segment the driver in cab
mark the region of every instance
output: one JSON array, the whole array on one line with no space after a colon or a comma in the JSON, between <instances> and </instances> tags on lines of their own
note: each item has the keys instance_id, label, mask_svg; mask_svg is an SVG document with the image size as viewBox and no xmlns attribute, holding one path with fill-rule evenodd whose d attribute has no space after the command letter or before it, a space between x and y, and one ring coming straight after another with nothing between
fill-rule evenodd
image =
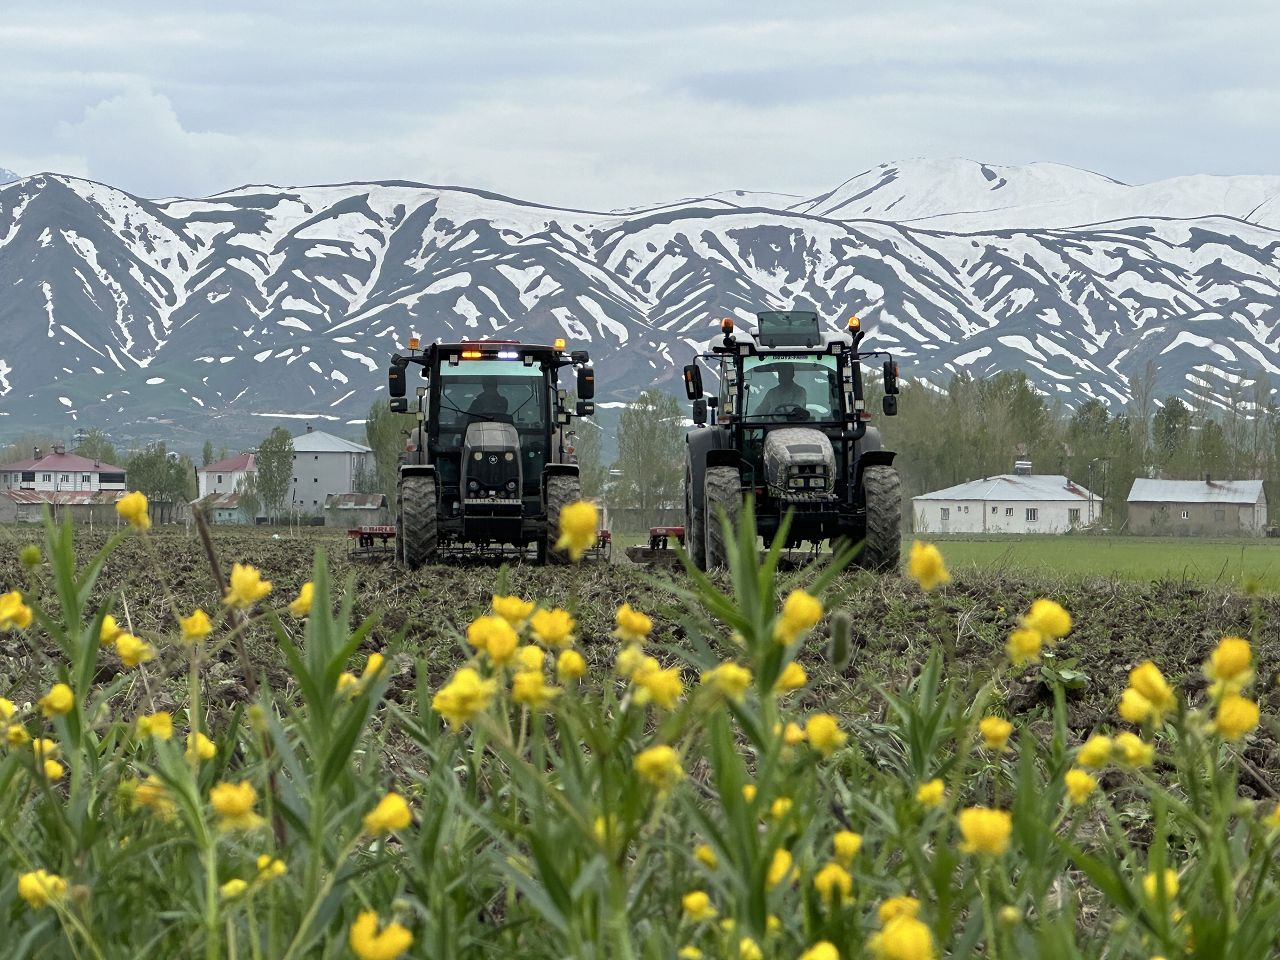
<instances>
[{"instance_id":1,"label":"driver in cab","mask_svg":"<svg viewBox=\"0 0 1280 960\"><path fill-rule=\"evenodd\" d=\"M471 420L496 420L505 417L508 411L508 404L506 399L499 390L496 383L489 381L483 384L481 391L470 404L467 415Z\"/></svg>"},{"instance_id":2,"label":"driver in cab","mask_svg":"<svg viewBox=\"0 0 1280 960\"><path fill-rule=\"evenodd\" d=\"M778 373L779 383L765 394L760 407L760 413L778 414L795 407L806 409L807 395L803 387L796 383L794 369L789 365L782 365Z\"/></svg>"}]
</instances>

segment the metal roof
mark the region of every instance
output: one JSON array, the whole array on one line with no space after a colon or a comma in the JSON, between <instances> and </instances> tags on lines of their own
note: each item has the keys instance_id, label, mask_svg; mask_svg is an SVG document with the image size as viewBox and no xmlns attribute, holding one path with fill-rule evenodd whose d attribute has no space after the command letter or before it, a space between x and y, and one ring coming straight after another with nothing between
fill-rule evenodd
<instances>
[{"instance_id":1,"label":"metal roof","mask_svg":"<svg viewBox=\"0 0 1280 960\"><path fill-rule=\"evenodd\" d=\"M296 453L357 453L370 452L371 448L338 437L323 431L311 430L293 438L294 449Z\"/></svg>"},{"instance_id":2,"label":"metal roof","mask_svg":"<svg viewBox=\"0 0 1280 960\"><path fill-rule=\"evenodd\" d=\"M1263 480L1226 480L1222 481L1174 480L1165 480L1138 478L1134 482L1127 499L1129 503L1141 502L1162 503L1213 503L1254 504L1258 502L1263 492Z\"/></svg>"},{"instance_id":3,"label":"metal roof","mask_svg":"<svg viewBox=\"0 0 1280 960\"><path fill-rule=\"evenodd\" d=\"M89 473L98 472L125 473L125 468L92 460L76 454L53 452L45 455L38 460L25 460L17 463L0 466L0 472L13 471L85 472Z\"/></svg>"},{"instance_id":4,"label":"metal roof","mask_svg":"<svg viewBox=\"0 0 1280 960\"><path fill-rule=\"evenodd\" d=\"M1064 475L1021 475L1007 474L975 480L915 497L913 501L922 500L1015 501L1083 501L1089 498L1090 492L1081 485L1075 484ZM1095 502L1101 502L1101 498L1094 495Z\"/></svg>"},{"instance_id":5,"label":"metal roof","mask_svg":"<svg viewBox=\"0 0 1280 960\"><path fill-rule=\"evenodd\" d=\"M0 495L8 498L19 504L79 505L84 504L113 504L125 496L127 491L119 490L95 491L54 491L32 490L2 490Z\"/></svg>"},{"instance_id":6,"label":"metal roof","mask_svg":"<svg viewBox=\"0 0 1280 960\"><path fill-rule=\"evenodd\" d=\"M207 509L215 509L234 510L239 508L240 494L233 492L226 493L214 493L208 494L203 498L191 501L192 505L198 506Z\"/></svg>"},{"instance_id":7,"label":"metal roof","mask_svg":"<svg viewBox=\"0 0 1280 960\"><path fill-rule=\"evenodd\" d=\"M214 472L222 472L227 473L254 470L256 465L254 453L244 453L239 455L218 461L199 468L199 472L209 473Z\"/></svg>"},{"instance_id":8,"label":"metal roof","mask_svg":"<svg viewBox=\"0 0 1280 960\"><path fill-rule=\"evenodd\" d=\"M386 506L386 494L379 494L341 493L343 494L328 494L325 499L325 509L377 510Z\"/></svg>"}]
</instances>

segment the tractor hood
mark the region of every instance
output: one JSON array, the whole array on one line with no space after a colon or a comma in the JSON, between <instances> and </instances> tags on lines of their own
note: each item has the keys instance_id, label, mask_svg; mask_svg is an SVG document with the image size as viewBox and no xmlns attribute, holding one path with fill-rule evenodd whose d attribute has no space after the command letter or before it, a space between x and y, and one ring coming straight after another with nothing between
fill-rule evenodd
<instances>
[{"instance_id":1,"label":"tractor hood","mask_svg":"<svg viewBox=\"0 0 1280 960\"><path fill-rule=\"evenodd\" d=\"M464 501L486 500L519 501L522 487L522 470L519 435L512 424L498 422L474 422L468 426L463 444L462 473L462 494Z\"/></svg>"},{"instance_id":2,"label":"tractor hood","mask_svg":"<svg viewBox=\"0 0 1280 960\"><path fill-rule=\"evenodd\" d=\"M819 430L805 427L788 427L770 430L765 437L763 452L765 479L771 494L778 497L800 497L825 496L833 492L836 473L835 453L830 439Z\"/></svg>"}]
</instances>

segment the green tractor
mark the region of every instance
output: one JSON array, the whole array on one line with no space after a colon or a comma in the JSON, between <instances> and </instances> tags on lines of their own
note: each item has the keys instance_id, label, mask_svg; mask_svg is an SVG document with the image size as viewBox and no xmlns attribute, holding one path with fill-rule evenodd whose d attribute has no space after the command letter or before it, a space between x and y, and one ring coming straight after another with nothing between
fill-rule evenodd
<instances>
[{"instance_id":1,"label":"green tractor","mask_svg":"<svg viewBox=\"0 0 1280 960\"><path fill-rule=\"evenodd\" d=\"M431 344L419 354L417 339L412 339L408 356L394 355L388 374L391 411L408 414L407 370L416 365L424 382L416 387L416 421L400 463L396 503L396 559L411 570L436 561L444 552L469 553L513 548L518 555L535 545L539 563L568 563L568 555L555 549L561 509L581 498L579 469L566 436L574 415L587 416L594 412L594 373L587 351L565 352L563 339L550 346L495 340ZM576 408L569 409L567 391L558 387L559 371L567 366L576 369Z\"/></svg>"},{"instance_id":2,"label":"green tractor","mask_svg":"<svg viewBox=\"0 0 1280 960\"><path fill-rule=\"evenodd\" d=\"M884 450L864 404L862 371L866 361L883 357L884 415L897 415L898 365L887 352L860 350L864 334L855 316L843 334L824 334L817 312L774 311L757 314L758 328L748 333L736 330L732 319L722 321L722 339L683 370L687 395L693 403L694 430L688 433L685 475L685 537L690 557L700 570L725 566L729 549L718 516L735 520L745 496L754 495L756 524L766 543L772 543L789 511L792 515L783 548L830 542L862 543L857 562L868 569L895 569L901 553L901 493L893 452ZM713 366L719 378L719 394L705 397L699 360Z\"/></svg>"}]
</instances>

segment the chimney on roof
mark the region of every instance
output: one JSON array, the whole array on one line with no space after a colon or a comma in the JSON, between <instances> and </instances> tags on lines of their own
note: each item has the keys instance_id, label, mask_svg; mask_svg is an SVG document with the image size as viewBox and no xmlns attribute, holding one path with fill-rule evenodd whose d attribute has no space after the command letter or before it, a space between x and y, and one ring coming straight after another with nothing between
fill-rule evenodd
<instances>
[{"instance_id":1,"label":"chimney on roof","mask_svg":"<svg viewBox=\"0 0 1280 960\"><path fill-rule=\"evenodd\" d=\"M1028 476L1032 475L1032 462L1029 460L1019 460L1015 461L1013 473L1017 476Z\"/></svg>"},{"instance_id":2,"label":"chimney on roof","mask_svg":"<svg viewBox=\"0 0 1280 960\"><path fill-rule=\"evenodd\" d=\"M1212 485L1212 482L1210 473L1206 472L1204 476L1204 480L1207 485Z\"/></svg>"},{"instance_id":3,"label":"chimney on roof","mask_svg":"<svg viewBox=\"0 0 1280 960\"><path fill-rule=\"evenodd\" d=\"M53 452L58 455L61 455L65 453L65 448L61 443L53 445Z\"/></svg>"},{"instance_id":4,"label":"chimney on roof","mask_svg":"<svg viewBox=\"0 0 1280 960\"><path fill-rule=\"evenodd\" d=\"M306 433L310 434L313 430L312 424L308 423L306 425Z\"/></svg>"},{"instance_id":5,"label":"chimney on roof","mask_svg":"<svg viewBox=\"0 0 1280 960\"><path fill-rule=\"evenodd\" d=\"M36 445L33 449L33 459L37 460L41 459L41 449Z\"/></svg>"}]
</instances>

